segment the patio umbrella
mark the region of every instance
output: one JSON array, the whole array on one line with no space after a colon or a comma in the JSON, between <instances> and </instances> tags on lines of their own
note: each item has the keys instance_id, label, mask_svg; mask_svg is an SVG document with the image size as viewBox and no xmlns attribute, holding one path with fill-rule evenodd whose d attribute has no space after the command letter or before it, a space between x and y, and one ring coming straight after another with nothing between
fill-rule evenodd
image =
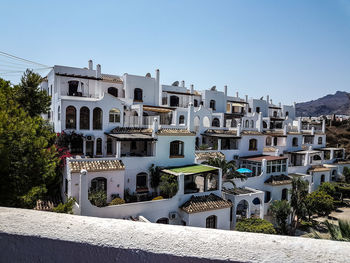
<instances>
[{"instance_id":1,"label":"patio umbrella","mask_svg":"<svg viewBox=\"0 0 350 263\"><path fill-rule=\"evenodd\" d=\"M245 168L239 168L241 169L237 169L236 171L243 174L244 173L251 173L253 172L249 169Z\"/></svg>"}]
</instances>

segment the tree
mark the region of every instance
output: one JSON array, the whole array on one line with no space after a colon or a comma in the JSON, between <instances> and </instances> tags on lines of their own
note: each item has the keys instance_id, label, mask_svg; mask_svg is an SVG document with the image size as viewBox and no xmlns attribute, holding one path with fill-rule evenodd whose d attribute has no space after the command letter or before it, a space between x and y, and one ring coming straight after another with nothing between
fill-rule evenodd
<instances>
[{"instance_id":1,"label":"tree","mask_svg":"<svg viewBox=\"0 0 350 263\"><path fill-rule=\"evenodd\" d=\"M249 218L247 219L242 219L238 222L237 223L235 229L236 231L249 232L261 233L270 234L276 234L276 232L273 226L273 224L266 220L258 218Z\"/></svg>"},{"instance_id":2,"label":"tree","mask_svg":"<svg viewBox=\"0 0 350 263\"><path fill-rule=\"evenodd\" d=\"M333 198L325 192L323 191L318 191L320 190L313 192L306 197L305 201L307 212L309 216L309 220L314 213L318 214L320 216L325 216L329 214L330 214L333 209Z\"/></svg>"},{"instance_id":3,"label":"tree","mask_svg":"<svg viewBox=\"0 0 350 263\"><path fill-rule=\"evenodd\" d=\"M302 179L298 177L299 178L293 178L292 182L291 197L291 207L293 208L292 212L292 216L293 224L292 223L293 232L295 231L298 224L300 220L303 216L305 213L305 201L306 197L308 194L308 182L303 180Z\"/></svg>"},{"instance_id":4,"label":"tree","mask_svg":"<svg viewBox=\"0 0 350 263\"><path fill-rule=\"evenodd\" d=\"M150 177L150 184L152 188L156 191L160 183L160 171L161 169L153 164L152 164L149 169Z\"/></svg>"},{"instance_id":5,"label":"tree","mask_svg":"<svg viewBox=\"0 0 350 263\"><path fill-rule=\"evenodd\" d=\"M9 82L0 79L0 205L5 206L33 208L37 199L41 198L48 193L54 193L54 190L58 191L57 187L59 180L56 172L56 168L58 163L57 152L53 142L56 136L44 120L38 116L31 117L20 105L17 100L17 96L15 88L11 87Z\"/></svg>"},{"instance_id":6,"label":"tree","mask_svg":"<svg viewBox=\"0 0 350 263\"><path fill-rule=\"evenodd\" d=\"M318 190L321 191L323 191L329 195L333 197L336 193L336 189L334 185L335 184L333 184L329 182L325 182L321 184Z\"/></svg>"},{"instance_id":7,"label":"tree","mask_svg":"<svg viewBox=\"0 0 350 263\"><path fill-rule=\"evenodd\" d=\"M173 175L165 174L164 173L161 177L160 185L159 186L162 196L164 196L168 198L172 198L176 194L178 190L178 186L177 177Z\"/></svg>"},{"instance_id":8,"label":"tree","mask_svg":"<svg viewBox=\"0 0 350 263\"><path fill-rule=\"evenodd\" d=\"M21 83L15 87L16 95L16 99L20 105L31 117L38 116L43 113L47 113L49 111L51 102L51 98L46 91L40 90L39 86L42 81L41 76L31 70L27 69L21 79Z\"/></svg>"},{"instance_id":9,"label":"tree","mask_svg":"<svg viewBox=\"0 0 350 263\"><path fill-rule=\"evenodd\" d=\"M343 171L343 175L345 179L346 184L347 183L350 183L350 169L348 167L344 167Z\"/></svg>"},{"instance_id":10,"label":"tree","mask_svg":"<svg viewBox=\"0 0 350 263\"><path fill-rule=\"evenodd\" d=\"M343 241L345 241L350 242L350 221L340 220L338 221L338 225L337 225L330 223L328 220L324 222L328 230L332 240Z\"/></svg>"},{"instance_id":11,"label":"tree","mask_svg":"<svg viewBox=\"0 0 350 263\"><path fill-rule=\"evenodd\" d=\"M279 231L283 234L287 234L287 219L291 212L291 207L287 200L274 200L270 206L270 210L275 219L277 224L279 228Z\"/></svg>"},{"instance_id":12,"label":"tree","mask_svg":"<svg viewBox=\"0 0 350 263\"><path fill-rule=\"evenodd\" d=\"M214 158L210 158L208 161L204 162L203 163L203 164L207 164L214 167L221 168L222 172L222 175L224 179L232 179L239 178L242 180L246 179L246 176L238 172L236 172L236 167L234 161L227 161L223 158L219 158L218 157ZM230 181L234 184L235 187L235 185L234 181Z\"/></svg>"}]
</instances>

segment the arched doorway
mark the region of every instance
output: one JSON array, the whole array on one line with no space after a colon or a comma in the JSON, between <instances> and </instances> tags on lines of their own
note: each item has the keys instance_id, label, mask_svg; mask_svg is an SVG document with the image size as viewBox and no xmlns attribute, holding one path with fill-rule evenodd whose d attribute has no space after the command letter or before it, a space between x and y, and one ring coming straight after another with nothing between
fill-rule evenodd
<instances>
[{"instance_id":1,"label":"arched doorway","mask_svg":"<svg viewBox=\"0 0 350 263\"><path fill-rule=\"evenodd\" d=\"M236 213L236 219L238 220L243 218L247 218L250 216L248 215L249 209L249 205L247 201L246 200L242 200L237 204Z\"/></svg>"}]
</instances>

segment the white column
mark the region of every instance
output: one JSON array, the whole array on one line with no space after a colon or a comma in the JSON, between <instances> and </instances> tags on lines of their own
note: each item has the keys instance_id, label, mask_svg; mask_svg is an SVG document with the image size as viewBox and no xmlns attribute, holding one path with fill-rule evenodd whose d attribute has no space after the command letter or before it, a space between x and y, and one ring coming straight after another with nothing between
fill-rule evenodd
<instances>
[{"instance_id":1,"label":"white column","mask_svg":"<svg viewBox=\"0 0 350 263\"><path fill-rule=\"evenodd\" d=\"M116 158L120 158L121 156L121 141L116 141Z\"/></svg>"},{"instance_id":2,"label":"white column","mask_svg":"<svg viewBox=\"0 0 350 263\"><path fill-rule=\"evenodd\" d=\"M86 153L86 139L83 139L83 154L85 157Z\"/></svg>"},{"instance_id":3,"label":"white column","mask_svg":"<svg viewBox=\"0 0 350 263\"><path fill-rule=\"evenodd\" d=\"M95 138L93 142L94 142L93 147L93 156L96 156L97 143L97 139Z\"/></svg>"},{"instance_id":4,"label":"white column","mask_svg":"<svg viewBox=\"0 0 350 263\"><path fill-rule=\"evenodd\" d=\"M221 151L221 138L218 138L218 150Z\"/></svg>"}]
</instances>

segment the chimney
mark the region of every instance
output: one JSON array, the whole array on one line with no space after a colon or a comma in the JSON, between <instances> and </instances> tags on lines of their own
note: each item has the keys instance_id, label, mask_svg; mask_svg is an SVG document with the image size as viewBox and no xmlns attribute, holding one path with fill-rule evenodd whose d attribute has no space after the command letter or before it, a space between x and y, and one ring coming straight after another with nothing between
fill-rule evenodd
<instances>
[{"instance_id":1,"label":"chimney","mask_svg":"<svg viewBox=\"0 0 350 263\"><path fill-rule=\"evenodd\" d=\"M269 105L269 95L267 95L266 100Z\"/></svg>"},{"instance_id":2,"label":"chimney","mask_svg":"<svg viewBox=\"0 0 350 263\"><path fill-rule=\"evenodd\" d=\"M241 123L238 123L237 128L237 132L236 136L239 137L241 136Z\"/></svg>"},{"instance_id":3,"label":"chimney","mask_svg":"<svg viewBox=\"0 0 350 263\"><path fill-rule=\"evenodd\" d=\"M194 86L192 83L190 86L190 94L192 94L194 93ZM191 102L193 106L194 100L194 96L192 95L190 97L190 104Z\"/></svg>"},{"instance_id":4,"label":"chimney","mask_svg":"<svg viewBox=\"0 0 350 263\"><path fill-rule=\"evenodd\" d=\"M238 98L239 97L239 93L237 91L236 93L236 97Z\"/></svg>"},{"instance_id":5,"label":"chimney","mask_svg":"<svg viewBox=\"0 0 350 263\"><path fill-rule=\"evenodd\" d=\"M181 82L181 87L185 88L185 81L183 79Z\"/></svg>"},{"instance_id":6,"label":"chimney","mask_svg":"<svg viewBox=\"0 0 350 263\"><path fill-rule=\"evenodd\" d=\"M301 117L299 117L298 119L298 123L297 130L298 128L298 133L302 132L301 131L302 126Z\"/></svg>"},{"instance_id":7,"label":"chimney","mask_svg":"<svg viewBox=\"0 0 350 263\"><path fill-rule=\"evenodd\" d=\"M93 61L90 59L88 62L88 68L89 70L93 70Z\"/></svg>"},{"instance_id":8,"label":"chimney","mask_svg":"<svg viewBox=\"0 0 350 263\"><path fill-rule=\"evenodd\" d=\"M227 85L224 86L224 92L226 98L227 95Z\"/></svg>"},{"instance_id":9,"label":"chimney","mask_svg":"<svg viewBox=\"0 0 350 263\"><path fill-rule=\"evenodd\" d=\"M246 101L248 104L248 95L245 95Z\"/></svg>"},{"instance_id":10,"label":"chimney","mask_svg":"<svg viewBox=\"0 0 350 263\"><path fill-rule=\"evenodd\" d=\"M263 123L262 114L263 113L259 112L258 119L256 124L258 131L258 132L262 132L263 130Z\"/></svg>"},{"instance_id":11,"label":"chimney","mask_svg":"<svg viewBox=\"0 0 350 263\"><path fill-rule=\"evenodd\" d=\"M157 133L159 128L158 123L158 118L155 117L153 121L152 132L152 136L153 138L156 136L156 132Z\"/></svg>"},{"instance_id":12,"label":"chimney","mask_svg":"<svg viewBox=\"0 0 350 263\"><path fill-rule=\"evenodd\" d=\"M311 135L314 135L315 133L315 128L313 126L311 129Z\"/></svg>"},{"instance_id":13,"label":"chimney","mask_svg":"<svg viewBox=\"0 0 350 263\"><path fill-rule=\"evenodd\" d=\"M102 65L98 64L96 66L96 78L101 78L101 66Z\"/></svg>"},{"instance_id":14,"label":"chimney","mask_svg":"<svg viewBox=\"0 0 350 263\"><path fill-rule=\"evenodd\" d=\"M323 119L322 122L322 133L325 133L326 131L325 119Z\"/></svg>"},{"instance_id":15,"label":"chimney","mask_svg":"<svg viewBox=\"0 0 350 263\"><path fill-rule=\"evenodd\" d=\"M270 100L270 104L273 104L273 102L271 98Z\"/></svg>"},{"instance_id":16,"label":"chimney","mask_svg":"<svg viewBox=\"0 0 350 263\"><path fill-rule=\"evenodd\" d=\"M161 106L162 104L162 88L160 84L160 73L159 69L156 69L155 78L155 95L156 97L158 93L158 101L159 102L155 101L155 105L157 106Z\"/></svg>"},{"instance_id":17,"label":"chimney","mask_svg":"<svg viewBox=\"0 0 350 263\"><path fill-rule=\"evenodd\" d=\"M283 135L287 135L287 125L285 124L283 128Z\"/></svg>"},{"instance_id":18,"label":"chimney","mask_svg":"<svg viewBox=\"0 0 350 263\"><path fill-rule=\"evenodd\" d=\"M281 107L281 102L279 102L279 107Z\"/></svg>"},{"instance_id":19,"label":"chimney","mask_svg":"<svg viewBox=\"0 0 350 263\"><path fill-rule=\"evenodd\" d=\"M190 93L193 94L194 92L194 85L192 83L190 86Z\"/></svg>"}]
</instances>

